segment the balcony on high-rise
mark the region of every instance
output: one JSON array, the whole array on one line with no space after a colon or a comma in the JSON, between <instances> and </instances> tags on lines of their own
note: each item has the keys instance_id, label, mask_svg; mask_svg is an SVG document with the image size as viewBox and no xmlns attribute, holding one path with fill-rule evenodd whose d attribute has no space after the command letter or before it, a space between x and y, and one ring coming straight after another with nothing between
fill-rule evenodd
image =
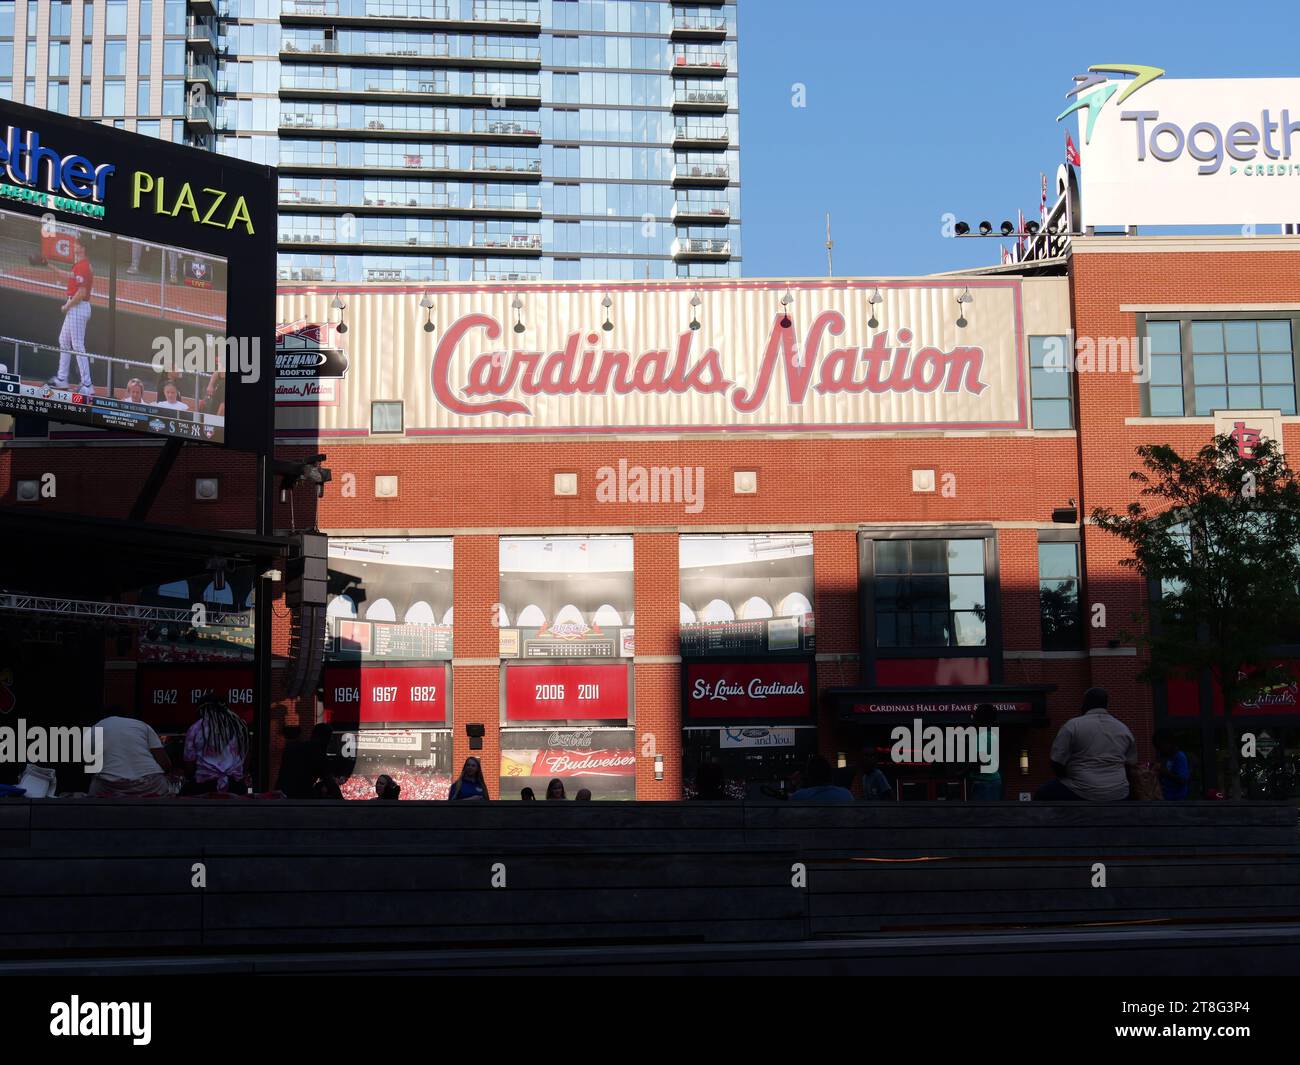
<instances>
[{"instance_id":1,"label":"balcony on high-rise","mask_svg":"<svg viewBox=\"0 0 1300 1065\"><path fill-rule=\"evenodd\" d=\"M673 241L671 251L672 257L676 260L724 260L731 257L731 240L723 238L678 238Z\"/></svg>"},{"instance_id":2,"label":"balcony on high-rise","mask_svg":"<svg viewBox=\"0 0 1300 1065\"><path fill-rule=\"evenodd\" d=\"M730 131L727 125L717 122L698 122L680 118L674 123L673 146L678 149L700 148L709 149L717 149L726 148L730 141Z\"/></svg>"},{"instance_id":3,"label":"balcony on high-rise","mask_svg":"<svg viewBox=\"0 0 1300 1065\"><path fill-rule=\"evenodd\" d=\"M215 116L210 97L203 93L186 93L185 120L194 132L201 134L213 133L216 128Z\"/></svg>"},{"instance_id":4,"label":"balcony on high-rise","mask_svg":"<svg viewBox=\"0 0 1300 1065\"><path fill-rule=\"evenodd\" d=\"M721 11L717 13L695 14L676 13L673 17L671 36L674 41L682 40L689 41L719 41L725 39L728 29L727 19Z\"/></svg>"},{"instance_id":5,"label":"balcony on high-rise","mask_svg":"<svg viewBox=\"0 0 1300 1065\"><path fill-rule=\"evenodd\" d=\"M728 55L724 49L684 45L675 45L671 59L671 68L674 76L698 77L722 77L728 72Z\"/></svg>"},{"instance_id":6,"label":"balcony on high-rise","mask_svg":"<svg viewBox=\"0 0 1300 1065\"><path fill-rule=\"evenodd\" d=\"M726 186L730 180L730 167L726 162L677 160L671 174L671 181L674 186Z\"/></svg>"},{"instance_id":7,"label":"balcony on high-rise","mask_svg":"<svg viewBox=\"0 0 1300 1065\"><path fill-rule=\"evenodd\" d=\"M215 66L211 62L189 55L186 62L185 81L191 85L197 84L205 86L206 91L215 92L217 87L217 74Z\"/></svg>"},{"instance_id":8,"label":"balcony on high-rise","mask_svg":"<svg viewBox=\"0 0 1300 1065\"><path fill-rule=\"evenodd\" d=\"M674 202L671 213L671 218L675 223L695 225L702 224L727 224L730 220L730 204L725 200L703 200L679 199Z\"/></svg>"},{"instance_id":9,"label":"balcony on high-rise","mask_svg":"<svg viewBox=\"0 0 1300 1065\"><path fill-rule=\"evenodd\" d=\"M540 30L541 20L540 7L537 3L520 0L447 0L441 3L425 0L281 0L279 15L282 26L350 26L374 28L410 28L418 25L421 29L523 33Z\"/></svg>"},{"instance_id":10,"label":"balcony on high-rise","mask_svg":"<svg viewBox=\"0 0 1300 1065\"><path fill-rule=\"evenodd\" d=\"M694 111L713 112L725 112L730 107L730 99L727 89L719 86L677 85L674 90L672 108L674 112Z\"/></svg>"},{"instance_id":11,"label":"balcony on high-rise","mask_svg":"<svg viewBox=\"0 0 1300 1065\"><path fill-rule=\"evenodd\" d=\"M198 17L192 15L186 19L186 44L190 50L199 53L213 54L218 50L218 38L215 22L208 18Z\"/></svg>"}]
</instances>

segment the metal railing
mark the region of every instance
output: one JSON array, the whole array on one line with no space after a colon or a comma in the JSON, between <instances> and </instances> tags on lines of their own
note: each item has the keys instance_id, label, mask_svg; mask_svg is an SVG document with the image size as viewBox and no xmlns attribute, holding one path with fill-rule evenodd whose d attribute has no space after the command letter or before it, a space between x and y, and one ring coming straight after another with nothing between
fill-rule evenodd
<instances>
[{"instance_id":1,"label":"metal railing","mask_svg":"<svg viewBox=\"0 0 1300 1065\"><path fill-rule=\"evenodd\" d=\"M728 57L725 51L714 49L688 48L673 48L672 61L673 67L690 67L726 70L728 66Z\"/></svg>"},{"instance_id":2,"label":"metal railing","mask_svg":"<svg viewBox=\"0 0 1300 1065\"><path fill-rule=\"evenodd\" d=\"M710 141L730 141L730 129L724 125L700 125L678 122L674 127L674 139L683 140Z\"/></svg>"},{"instance_id":3,"label":"metal railing","mask_svg":"<svg viewBox=\"0 0 1300 1065\"><path fill-rule=\"evenodd\" d=\"M708 90L679 88L675 90L674 97L675 102L706 105L715 105L720 104L729 105L729 93L725 90Z\"/></svg>"},{"instance_id":4,"label":"metal railing","mask_svg":"<svg viewBox=\"0 0 1300 1065\"><path fill-rule=\"evenodd\" d=\"M472 17L474 21L489 21L525 24L540 24L540 5L506 0L479 0L473 4Z\"/></svg>"},{"instance_id":5,"label":"metal railing","mask_svg":"<svg viewBox=\"0 0 1300 1065\"><path fill-rule=\"evenodd\" d=\"M426 0L282 0L281 15L367 17L397 19L408 18L412 20L449 20L452 15L448 4L431 4Z\"/></svg>"},{"instance_id":6,"label":"metal railing","mask_svg":"<svg viewBox=\"0 0 1300 1065\"><path fill-rule=\"evenodd\" d=\"M673 256L692 255L708 255L729 256L731 252L731 241L727 239L699 238L679 238L673 242L672 251Z\"/></svg>"},{"instance_id":7,"label":"metal railing","mask_svg":"<svg viewBox=\"0 0 1300 1065\"><path fill-rule=\"evenodd\" d=\"M481 157L473 157L471 165L472 170L520 173L540 173L542 166L541 159L501 159Z\"/></svg>"},{"instance_id":8,"label":"metal railing","mask_svg":"<svg viewBox=\"0 0 1300 1065\"><path fill-rule=\"evenodd\" d=\"M730 204L724 201L675 201L672 210L672 217L676 218L680 216L703 217L726 219L730 217Z\"/></svg>"},{"instance_id":9,"label":"metal railing","mask_svg":"<svg viewBox=\"0 0 1300 1065\"><path fill-rule=\"evenodd\" d=\"M687 180L691 179L710 180L729 180L729 166L725 164L679 164L675 165L672 174L672 180Z\"/></svg>"},{"instance_id":10,"label":"metal railing","mask_svg":"<svg viewBox=\"0 0 1300 1065\"><path fill-rule=\"evenodd\" d=\"M529 234L513 234L481 233L475 232L472 238L472 246L480 248L489 248L501 250L540 250L542 246L542 238L539 233Z\"/></svg>"},{"instance_id":11,"label":"metal railing","mask_svg":"<svg viewBox=\"0 0 1300 1065\"><path fill-rule=\"evenodd\" d=\"M675 15L673 21L672 28L676 30L691 31L726 32L728 27L725 17L718 15Z\"/></svg>"},{"instance_id":12,"label":"metal railing","mask_svg":"<svg viewBox=\"0 0 1300 1065\"><path fill-rule=\"evenodd\" d=\"M540 136L540 127L531 127L521 122L509 120L493 120L474 118L471 132L504 135L525 135Z\"/></svg>"}]
</instances>

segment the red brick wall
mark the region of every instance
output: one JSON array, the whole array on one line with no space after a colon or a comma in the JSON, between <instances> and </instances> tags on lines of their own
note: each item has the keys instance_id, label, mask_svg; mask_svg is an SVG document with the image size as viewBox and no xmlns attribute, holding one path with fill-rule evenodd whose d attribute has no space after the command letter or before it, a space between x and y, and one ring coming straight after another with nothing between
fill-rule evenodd
<instances>
[{"instance_id":1,"label":"red brick wall","mask_svg":"<svg viewBox=\"0 0 1300 1065\"><path fill-rule=\"evenodd\" d=\"M1124 373L1077 375L1079 435L1025 436L721 437L679 440L612 439L402 443L362 440L321 443L335 479L320 502L306 489L276 509L277 525L402 534L455 533L455 647L457 660L497 659L497 635L490 616L498 591L497 532L634 532L637 655L646 660L635 665L639 795L652 799L681 794L680 667L676 664L677 536L680 529L813 529L816 615L819 690L858 681L857 524L997 522L1005 649L1036 654L1040 649L1036 525L1049 523L1052 510L1074 497L1086 513L1097 505L1124 506L1133 496L1134 447L1159 440L1188 449L1210 438L1207 425L1126 426L1123 419L1140 414L1140 387ZM1300 254L1275 252L1153 252L1075 255L1071 270L1077 335L1129 337L1136 333L1134 316L1119 305L1300 302ZM1143 588L1120 564L1122 544L1084 528L1085 606L1105 605L1106 625L1086 628L1092 657L1006 658L1005 681L1057 684L1049 703L1054 727L1076 710L1085 687L1102 683L1146 752L1153 711L1150 689L1134 680L1142 659L1105 654L1143 605ZM11 504L15 478L56 472L60 495L36 507L124 515L157 454L157 447L0 450L0 499ZM154 522L251 528L248 458L196 449L183 455L150 516ZM699 513L687 513L683 502L601 504L594 499L597 469L628 465L704 467L705 501ZM499 668L489 663L456 665L454 672L455 762L467 754L464 723L481 722L487 731L482 757L490 781L496 781L499 763ZM1031 773L1023 779L1007 751L1008 795L1045 780L1052 728L1029 735ZM211 505L193 500L192 477L215 473L223 476L223 502ZM820 745L831 756L852 742L822 710ZM555 472L577 472L580 495L565 499L552 494ZM399 476L398 499L374 499L373 480L379 473ZM939 491L912 493L912 469L934 469ZM757 494L733 494L733 473L757 470ZM665 780L653 780L654 750L665 755ZM1288 447L1300 448L1300 425L1286 428ZM315 720L306 702L296 708L305 727ZM275 650L284 654L286 635L278 622ZM297 444L282 454L317 450Z\"/></svg>"},{"instance_id":2,"label":"red brick wall","mask_svg":"<svg viewBox=\"0 0 1300 1065\"><path fill-rule=\"evenodd\" d=\"M1119 309L1124 305L1150 305L1194 308L1198 305L1300 303L1300 252L1250 250L1252 238L1241 238L1237 251L1162 251L1111 253L1076 253L1072 262L1073 315L1077 337L1131 337L1137 335L1136 313ZM1141 444L1168 443L1184 452L1195 451L1214 435L1211 418L1200 424L1125 425L1125 419L1141 416L1141 388L1127 373L1092 373L1077 376L1082 482L1082 504L1087 514L1100 505L1119 510L1138 497L1129 473L1139 464L1134 450ZM1126 552L1121 542L1094 529L1085 530L1086 602L1105 606L1107 625L1088 629L1092 648L1102 648L1135 625L1132 615L1143 607L1145 593L1139 581L1119 564ZM1144 757L1151 756L1149 740L1153 722L1152 690L1134 679L1144 660L1139 658L1094 657L1091 662L1093 682L1111 689L1113 710L1133 729ZM1300 425L1284 426L1285 445L1291 455L1300 447Z\"/></svg>"}]
</instances>

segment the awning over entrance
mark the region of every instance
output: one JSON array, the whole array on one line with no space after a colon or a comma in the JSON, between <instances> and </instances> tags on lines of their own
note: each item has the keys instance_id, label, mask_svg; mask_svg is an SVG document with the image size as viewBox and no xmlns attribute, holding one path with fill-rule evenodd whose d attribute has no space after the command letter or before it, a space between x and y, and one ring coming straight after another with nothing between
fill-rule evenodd
<instances>
[{"instance_id":1,"label":"awning over entrance","mask_svg":"<svg viewBox=\"0 0 1300 1065\"><path fill-rule=\"evenodd\" d=\"M968 724L976 706L991 702L998 710L998 725L1047 725L1046 699L1048 694L1056 689L1056 685L946 685L942 686L917 686L851 687L830 689L825 693L839 721L871 727L891 727L920 718L924 724Z\"/></svg>"}]
</instances>

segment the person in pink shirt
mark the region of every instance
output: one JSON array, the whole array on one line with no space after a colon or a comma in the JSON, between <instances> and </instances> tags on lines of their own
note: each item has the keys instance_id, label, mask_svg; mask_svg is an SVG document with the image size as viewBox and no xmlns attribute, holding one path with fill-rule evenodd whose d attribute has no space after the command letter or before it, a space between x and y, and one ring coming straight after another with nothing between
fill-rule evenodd
<instances>
[{"instance_id":1,"label":"person in pink shirt","mask_svg":"<svg viewBox=\"0 0 1300 1065\"><path fill-rule=\"evenodd\" d=\"M240 792L246 782L249 735L247 726L224 702L210 696L199 707L199 717L185 733L184 760L193 777L181 792L185 795L197 795L212 792Z\"/></svg>"}]
</instances>

